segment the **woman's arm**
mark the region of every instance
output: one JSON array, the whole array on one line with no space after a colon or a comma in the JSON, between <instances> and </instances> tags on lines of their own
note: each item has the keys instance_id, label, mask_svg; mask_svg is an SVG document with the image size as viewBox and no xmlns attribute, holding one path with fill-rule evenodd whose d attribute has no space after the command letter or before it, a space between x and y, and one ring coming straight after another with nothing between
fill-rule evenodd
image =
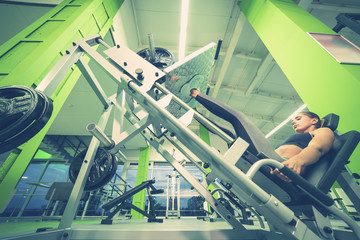
<instances>
[{"instance_id":1,"label":"woman's arm","mask_svg":"<svg viewBox=\"0 0 360 240\"><path fill-rule=\"evenodd\" d=\"M302 174L307 166L309 166L315 163L324 155L331 149L334 139L334 134L331 129L327 128L320 128L312 132L313 136L312 140L309 143L307 147L303 149L300 153L283 162L282 163L293 171L298 174ZM281 178L287 181L289 180L276 169L272 172L277 175Z\"/></svg>"}]
</instances>

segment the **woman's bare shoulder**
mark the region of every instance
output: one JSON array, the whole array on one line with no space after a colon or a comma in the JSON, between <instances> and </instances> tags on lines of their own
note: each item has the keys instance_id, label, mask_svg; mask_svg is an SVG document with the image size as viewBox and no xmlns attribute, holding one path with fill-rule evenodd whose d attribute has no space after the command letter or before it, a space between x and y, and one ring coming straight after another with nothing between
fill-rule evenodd
<instances>
[{"instance_id":1,"label":"woman's bare shoulder","mask_svg":"<svg viewBox=\"0 0 360 240\"><path fill-rule=\"evenodd\" d=\"M332 138L334 137L334 133L333 132L330 128L326 127L322 127L320 128L319 128L315 130L310 133L313 137L316 136L330 137Z\"/></svg>"}]
</instances>

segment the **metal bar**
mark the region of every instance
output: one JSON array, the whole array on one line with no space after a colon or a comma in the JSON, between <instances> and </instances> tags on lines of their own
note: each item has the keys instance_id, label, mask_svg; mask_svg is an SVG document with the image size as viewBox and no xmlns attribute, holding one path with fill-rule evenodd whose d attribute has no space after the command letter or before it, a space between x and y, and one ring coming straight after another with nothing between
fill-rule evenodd
<instances>
[{"instance_id":1,"label":"metal bar","mask_svg":"<svg viewBox=\"0 0 360 240\"><path fill-rule=\"evenodd\" d=\"M167 135L164 135L167 140L178 149L181 153L197 167L204 175L207 175L208 173L202 166L181 147Z\"/></svg>"},{"instance_id":2,"label":"metal bar","mask_svg":"<svg viewBox=\"0 0 360 240\"><path fill-rule=\"evenodd\" d=\"M340 174L337 179L337 181L346 194L354 205L354 208L358 211L356 212L360 212L360 187L358 183L354 178L351 173L347 172L350 170L345 170L340 173Z\"/></svg>"},{"instance_id":3,"label":"metal bar","mask_svg":"<svg viewBox=\"0 0 360 240\"><path fill-rule=\"evenodd\" d=\"M360 239L360 229L358 224L350 217L346 214L344 213L340 210L334 205L331 206L326 208L336 216L343 220L353 231L357 238Z\"/></svg>"},{"instance_id":4,"label":"metal bar","mask_svg":"<svg viewBox=\"0 0 360 240\"><path fill-rule=\"evenodd\" d=\"M181 203L180 199L181 195L180 197L180 179L178 174L176 178L177 182L177 217L180 218L180 201Z\"/></svg>"},{"instance_id":5,"label":"metal bar","mask_svg":"<svg viewBox=\"0 0 360 240\"><path fill-rule=\"evenodd\" d=\"M256 75L250 81L250 83L245 91L245 96L250 96L250 95L255 87L257 86L259 82L261 82L267 77L269 73L273 68L273 67L275 64L274 60L270 53L266 55L266 56L262 61L260 65L257 70Z\"/></svg>"},{"instance_id":6,"label":"metal bar","mask_svg":"<svg viewBox=\"0 0 360 240\"><path fill-rule=\"evenodd\" d=\"M150 118L146 119L142 119L142 120L138 122L133 124L133 125L135 128L135 130L129 134L127 131L122 132L119 137L118 140L118 142L115 142L115 146L114 147L111 151L111 153L114 153L118 151L126 143L136 136L147 127L151 124ZM128 111L125 115L125 117L129 115Z\"/></svg>"},{"instance_id":7,"label":"metal bar","mask_svg":"<svg viewBox=\"0 0 360 240\"><path fill-rule=\"evenodd\" d=\"M107 48L108 49L112 47L110 46L100 38L96 40L98 41L97 42L101 44Z\"/></svg>"},{"instance_id":8,"label":"metal bar","mask_svg":"<svg viewBox=\"0 0 360 240\"><path fill-rule=\"evenodd\" d=\"M215 87L212 93L212 97L216 98L216 97L224 79L225 75L226 72L229 66L230 62L231 59L235 50L236 45L239 39L240 35L243 30L244 24L245 26L246 19L245 15L241 12L232 35L224 60L219 73L218 75L218 79L216 81Z\"/></svg>"},{"instance_id":9,"label":"metal bar","mask_svg":"<svg viewBox=\"0 0 360 240\"><path fill-rule=\"evenodd\" d=\"M84 220L86 214L90 201L90 200L92 196L90 195L88 199L85 203L85 204L81 218L81 220ZM102 213L103 215L103 212Z\"/></svg>"},{"instance_id":10,"label":"metal bar","mask_svg":"<svg viewBox=\"0 0 360 240\"><path fill-rule=\"evenodd\" d=\"M155 61L156 57L155 59L155 49L153 36L152 34L148 34L149 46L150 62L151 62Z\"/></svg>"},{"instance_id":11,"label":"metal bar","mask_svg":"<svg viewBox=\"0 0 360 240\"><path fill-rule=\"evenodd\" d=\"M33 185L32 188L29 193L25 201L22 206L22 207L17 216L18 217L20 217L27 206L29 202L30 201L33 194L38 186L39 185ZM43 168L36 181L36 182L40 182L40 181L48 167L49 163L49 159L45 164Z\"/></svg>"},{"instance_id":12,"label":"metal bar","mask_svg":"<svg viewBox=\"0 0 360 240\"><path fill-rule=\"evenodd\" d=\"M169 183L170 179L170 175L168 175L167 180L167 187L166 202L166 218L168 218L169 206L169 195L170 185Z\"/></svg>"},{"instance_id":13,"label":"metal bar","mask_svg":"<svg viewBox=\"0 0 360 240\"><path fill-rule=\"evenodd\" d=\"M336 18L337 22L342 24L349 28L358 34L360 34L360 23L356 21L358 18L359 14L339 14Z\"/></svg>"},{"instance_id":14,"label":"metal bar","mask_svg":"<svg viewBox=\"0 0 360 240\"><path fill-rule=\"evenodd\" d=\"M124 115L126 112L125 103L126 105L126 94L124 90L122 88L118 87L117 93L111 101L117 104L115 104L114 115L112 133L112 137L115 142L119 142L119 133L121 133L124 125Z\"/></svg>"},{"instance_id":15,"label":"metal bar","mask_svg":"<svg viewBox=\"0 0 360 240\"><path fill-rule=\"evenodd\" d=\"M95 93L101 102L104 106L105 109L109 107L108 97L106 95L104 91L99 83L96 78L94 74L87 63L82 56L81 56L77 62L76 64Z\"/></svg>"},{"instance_id":16,"label":"metal bar","mask_svg":"<svg viewBox=\"0 0 360 240\"><path fill-rule=\"evenodd\" d=\"M249 179L252 179L256 173L257 172L258 172L261 167L265 165L269 165L279 169L280 169L285 166L284 165L278 161L271 159L262 159L264 160L260 160L254 163L247 172L246 175Z\"/></svg>"},{"instance_id":17,"label":"metal bar","mask_svg":"<svg viewBox=\"0 0 360 240\"><path fill-rule=\"evenodd\" d=\"M91 123L87 125L86 129L103 144L106 148L110 148L114 146L114 141L107 137L103 131L94 123Z\"/></svg>"},{"instance_id":18,"label":"metal bar","mask_svg":"<svg viewBox=\"0 0 360 240\"><path fill-rule=\"evenodd\" d=\"M68 50L66 51L66 55L62 57L50 71L44 78L36 88L36 90L42 91L44 94L50 97L55 91L58 86L64 78L68 73L71 68L78 60L81 56L83 52L81 48L80 49L78 45L75 45Z\"/></svg>"},{"instance_id":19,"label":"metal bar","mask_svg":"<svg viewBox=\"0 0 360 240\"><path fill-rule=\"evenodd\" d=\"M88 150L86 154L81 168L76 181L74 185L68 202L64 211L63 217L61 219L60 223L58 227L60 229L65 229L71 227L73 219L76 215L80 200L83 193L87 178L94 161L95 155L100 143L97 138L93 137L90 143ZM113 105L110 106L102 115L99 120L98 125L101 130L104 130L107 124Z\"/></svg>"},{"instance_id":20,"label":"metal bar","mask_svg":"<svg viewBox=\"0 0 360 240\"><path fill-rule=\"evenodd\" d=\"M80 47L85 51L87 55L93 59L104 71L109 76L116 82L121 84L121 76L125 77L125 75L117 68L109 62L102 56L92 48L85 42L80 42Z\"/></svg>"}]
</instances>

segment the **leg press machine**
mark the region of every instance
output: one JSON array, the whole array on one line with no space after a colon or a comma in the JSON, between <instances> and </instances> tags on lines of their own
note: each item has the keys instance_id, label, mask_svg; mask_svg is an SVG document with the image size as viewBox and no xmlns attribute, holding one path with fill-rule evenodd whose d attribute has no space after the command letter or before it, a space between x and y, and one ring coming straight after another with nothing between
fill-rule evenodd
<instances>
[{"instance_id":1,"label":"leg press machine","mask_svg":"<svg viewBox=\"0 0 360 240\"><path fill-rule=\"evenodd\" d=\"M219 127L190 107L166 88L162 82L170 70L160 70L124 46L109 47L98 34L73 43L73 45L46 76L36 89L50 96L74 64L78 66L104 107L104 111L96 126L92 128L93 137L58 229L57 233L66 231L71 234L71 225L97 148L102 144L121 159L127 158L120 150L123 145L136 135L141 134L153 148L157 150L181 176L187 180L216 212L225 221L231 226L238 239L360 239L360 228L354 220L335 206L333 199L328 196L329 189L340 175L340 181L345 188L353 189L354 199L359 197L358 185L350 184L353 179L343 168L360 139L360 134L355 131L337 136L328 161L319 160L319 168L326 169L321 173L315 173L317 168L310 172L303 178L292 172L277 160L273 149L260 132L243 114L226 110L230 115L228 120L235 126L236 138L231 137ZM251 209L261 226L257 229L249 228L240 221L217 199L206 188L211 184L234 195L238 202ZM194 119L225 141L229 146L228 151L223 155L207 144L188 127ZM119 86L113 96L108 97L86 61L83 55L90 57ZM126 119L134 127L132 132L112 132L118 135L116 142L104 134L104 130L110 118L111 111L115 111L115 116L122 116L113 120L121 124ZM173 153L173 148L180 152L206 175L204 181L200 182L189 173ZM268 173L271 167L276 167L292 179L292 183L287 183ZM345 222L349 229L333 230L328 215L335 216ZM170 103L175 103L185 113L178 118L166 109ZM107 48L102 54L92 48L99 43ZM212 170L209 174L201 165L200 161ZM328 121L333 122L336 117L330 115ZM180 64L186 63L186 58Z\"/></svg>"}]
</instances>

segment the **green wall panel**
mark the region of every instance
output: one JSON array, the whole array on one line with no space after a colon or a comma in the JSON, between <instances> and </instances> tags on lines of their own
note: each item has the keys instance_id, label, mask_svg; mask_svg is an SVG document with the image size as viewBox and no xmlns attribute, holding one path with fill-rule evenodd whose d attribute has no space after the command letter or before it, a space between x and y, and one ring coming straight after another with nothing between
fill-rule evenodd
<instances>
[{"instance_id":1,"label":"green wall panel","mask_svg":"<svg viewBox=\"0 0 360 240\"><path fill-rule=\"evenodd\" d=\"M71 17L81 7L81 5L69 5L65 6L59 11L52 16L52 18L63 19L67 19Z\"/></svg>"},{"instance_id":2,"label":"green wall panel","mask_svg":"<svg viewBox=\"0 0 360 240\"><path fill-rule=\"evenodd\" d=\"M19 59L29 54L33 51L34 48L38 47L41 43L42 42L21 41L15 45L0 57L0 72L5 73L12 71L10 70L16 67L19 62ZM7 74L6 75L3 76L7 76Z\"/></svg>"},{"instance_id":3,"label":"green wall panel","mask_svg":"<svg viewBox=\"0 0 360 240\"><path fill-rule=\"evenodd\" d=\"M25 38L30 39L37 39L45 37L49 35L58 29L65 21L53 20L48 20L32 32Z\"/></svg>"},{"instance_id":4,"label":"green wall panel","mask_svg":"<svg viewBox=\"0 0 360 240\"><path fill-rule=\"evenodd\" d=\"M94 13L94 19L95 19L97 24L99 28L99 29L103 28L107 21L108 21L109 17L106 12L105 7L101 8L98 8Z\"/></svg>"},{"instance_id":5,"label":"green wall panel","mask_svg":"<svg viewBox=\"0 0 360 240\"><path fill-rule=\"evenodd\" d=\"M316 112L321 116L331 113L337 113L340 117L340 121L338 129L341 132L346 132L352 130L360 131L360 127L358 120L360 117L360 109L358 106L360 99L360 66L356 65L340 64L310 37L307 32L326 33L335 34L332 30L309 13L301 8L292 1L288 0L284 1L276 0L245 0L239 3L240 8L282 70L310 110ZM355 172L359 172L360 166L360 162L355 160L360 157L359 146L351 158L350 169Z\"/></svg>"}]
</instances>

